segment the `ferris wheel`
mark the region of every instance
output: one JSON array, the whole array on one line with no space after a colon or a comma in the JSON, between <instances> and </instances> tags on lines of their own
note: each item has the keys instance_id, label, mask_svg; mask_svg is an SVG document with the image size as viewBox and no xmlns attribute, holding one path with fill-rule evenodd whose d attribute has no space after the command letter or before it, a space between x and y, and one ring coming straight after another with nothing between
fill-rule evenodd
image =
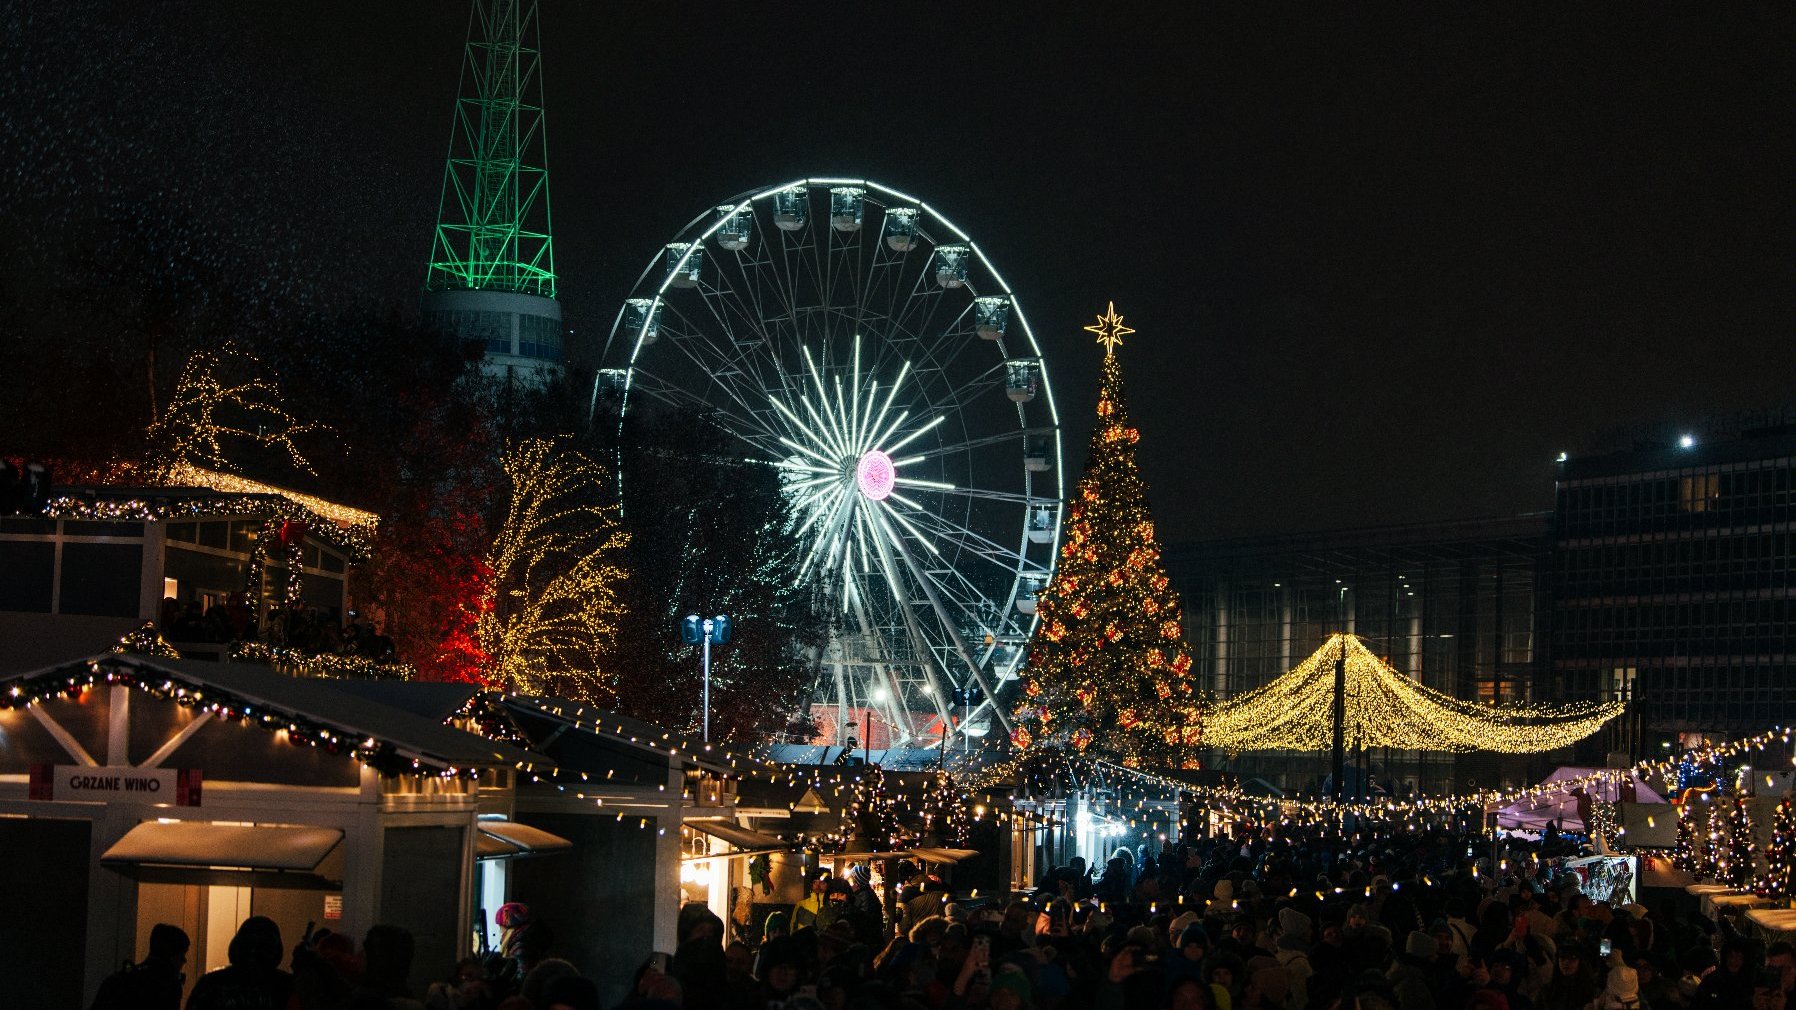
<instances>
[{"instance_id":1,"label":"ferris wheel","mask_svg":"<svg viewBox=\"0 0 1796 1010\"><path fill-rule=\"evenodd\" d=\"M614 321L592 395L616 402L621 423L660 406L699 412L740 441L746 459L778 470L804 560L789 577L817 593L832 621L827 643L811 660L819 674L814 709L840 745L871 712L896 746L931 743L957 722L971 736L1009 723L993 699L1018 668L1036 624L1035 597L1054 571L1062 495L1060 430L1047 370L1019 301L977 244L927 203L873 182L819 177L747 193L705 211L653 257Z\"/></svg>"}]
</instances>

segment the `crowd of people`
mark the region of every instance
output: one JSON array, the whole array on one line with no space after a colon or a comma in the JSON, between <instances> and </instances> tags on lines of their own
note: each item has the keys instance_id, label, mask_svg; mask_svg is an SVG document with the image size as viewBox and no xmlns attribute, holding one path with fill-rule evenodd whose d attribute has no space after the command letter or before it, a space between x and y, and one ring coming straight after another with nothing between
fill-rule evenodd
<instances>
[{"instance_id":1,"label":"crowd of people","mask_svg":"<svg viewBox=\"0 0 1796 1010\"><path fill-rule=\"evenodd\" d=\"M1592 902L1575 873L1561 872L1534 847L1491 853L1488 839L1445 829L1359 836L1330 831L1256 830L1240 827L1229 836L1165 844L1155 851L1119 849L1100 870L1075 859L1046 873L1030 893L983 901L913 864L898 872L889 905L865 863L851 863L843 875L819 870L796 906L769 913L750 933L731 929L701 904L682 908L675 951L646 955L606 951L636 964L630 993L603 1010L1675 1010L1796 1010L1796 949L1756 942L1721 921L1628 901ZM200 978L188 1009L428 1007L432 1010L599 1010L601 989L560 955L552 933L520 904L500 911L507 938L499 951L463 961L448 978L414 992L409 985L410 937L390 927L375 927L359 948L338 933L310 936L293 952L290 972L279 972L280 941L268 920L248 920L231 947L232 967ZM245 999L250 985L268 986L268 998Z\"/></svg>"},{"instance_id":2,"label":"crowd of people","mask_svg":"<svg viewBox=\"0 0 1796 1010\"><path fill-rule=\"evenodd\" d=\"M353 656L384 663L396 661L396 643L359 613L350 611L348 623L340 623L332 613L316 607L276 608L260 623L242 594L235 594L206 608L197 600L182 602L171 597L163 599L157 623L158 633L168 642L224 644L257 641L319 655Z\"/></svg>"}]
</instances>

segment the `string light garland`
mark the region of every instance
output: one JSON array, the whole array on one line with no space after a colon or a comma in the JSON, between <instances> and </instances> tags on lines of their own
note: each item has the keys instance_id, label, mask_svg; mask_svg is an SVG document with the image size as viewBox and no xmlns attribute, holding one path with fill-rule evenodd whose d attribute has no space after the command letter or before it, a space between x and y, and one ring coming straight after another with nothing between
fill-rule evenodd
<instances>
[{"instance_id":1,"label":"string light garland","mask_svg":"<svg viewBox=\"0 0 1796 1010\"><path fill-rule=\"evenodd\" d=\"M377 514L337 503L315 496L240 476L199 467L187 462L177 462L166 470L163 482L172 487L201 487L224 493L273 496L282 498L308 513L345 528L361 528L371 534L380 521Z\"/></svg>"},{"instance_id":2,"label":"string light garland","mask_svg":"<svg viewBox=\"0 0 1796 1010\"><path fill-rule=\"evenodd\" d=\"M319 676L338 679L410 681L416 678L416 668L406 663L382 663L366 657L319 653L260 642L241 642L231 645L230 655L233 660L244 660L266 664L282 672L291 672L303 676Z\"/></svg>"},{"instance_id":3,"label":"string light garland","mask_svg":"<svg viewBox=\"0 0 1796 1010\"><path fill-rule=\"evenodd\" d=\"M1031 647L1010 742L1019 751L1039 750L1071 760L1090 751L1132 767L1196 768L1203 714L1191 681L1192 659L1182 633L1181 601L1164 570L1135 449L1141 433L1129 420L1120 363L1114 351L1129 330L1112 306L1089 330L1106 349L1087 464L1067 509L1058 568L1052 582L1038 593L1036 605L1041 630Z\"/></svg>"},{"instance_id":4,"label":"string light garland","mask_svg":"<svg viewBox=\"0 0 1796 1010\"><path fill-rule=\"evenodd\" d=\"M1481 790L1460 794L1365 801L1341 801L1295 793L1281 797L1249 796L1233 785L1195 785L1163 774L1093 758L1047 761L1030 752L984 768L977 778L979 789L1011 789L1013 798L1087 790L1109 790L1137 797L1130 828L1143 826L1155 810L1176 799L1187 806L1191 819L1206 812L1260 824L1296 826L1330 826L1357 825L1394 834L1434 826L1481 826L1486 812L1514 805L1554 806L1577 790L1615 792L1628 780L1661 778L1670 784L1682 764L1716 764L1776 746L1789 751L1793 729L1779 727L1729 742L1710 743L1681 755L1642 761L1628 768L1595 770L1585 775L1514 788ZM1680 840L1679 869L1694 861L1707 800L1678 807Z\"/></svg>"},{"instance_id":5,"label":"string light garland","mask_svg":"<svg viewBox=\"0 0 1796 1010\"><path fill-rule=\"evenodd\" d=\"M1337 633L1293 670L1263 686L1212 706L1205 718L1205 741L1230 753L1265 750L1326 751L1333 747L1334 663L1345 655L1345 723L1348 746L1449 752L1484 751L1517 754L1556 750L1588 737L1625 708L1623 701L1492 706L1463 701L1426 687L1377 658L1356 636Z\"/></svg>"},{"instance_id":6,"label":"string light garland","mask_svg":"<svg viewBox=\"0 0 1796 1010\"><path fill-rule=\"evenodd\" d=\"M481 768L458 765L424 753L411 753L393 741L352 731L225 690L171 670L97 659L78 669L54 669L15 680L0 692L0 709L23 709L60 698L75 699L99 686L122 686L214 717L264 729L289 745L314 747L350 758L386 777L411 776L472 781L481 777ZM519 761L512 767L527 774L540 767L535 761Z\"/></svg>"},{"instance_id":7,"label":"string light garland","mask_svg":"<svg viewBox=\"0 0 1796 1010\"><path fill-rule=\"evenodd\" d=\"M106 522L175 522L225 518L265 519L274 518L306 523L313 536L349 554L351 562L364 560L371 552L374 531L371 526L343 528L278 495L231 495L222 493L188 494L176 488L150 495L130 498L104 497L93 491L74 492L50 498L43 513L46 518Z\"/></svg>"},{"instance_id":8,"label":"string light garland","mask_svg":"<svg viewBox=\"0 0 1796 1010\"><path fill-rule=\"evenodd\" d=\"M109 651L115 654L125 654L142 655L173 659L181 658L180 653L162 637L154 621L147 621L122 636Z\"/></svg>"}]
</instances>

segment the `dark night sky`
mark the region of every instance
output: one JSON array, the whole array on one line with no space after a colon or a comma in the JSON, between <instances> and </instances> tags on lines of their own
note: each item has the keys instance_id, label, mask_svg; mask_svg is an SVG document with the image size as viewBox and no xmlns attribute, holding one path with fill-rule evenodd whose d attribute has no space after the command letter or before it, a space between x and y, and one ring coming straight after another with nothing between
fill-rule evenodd
<instances>
[{"instance_id":1,"label":"dark night sky","mask_svg":"<svg viewBox=\"0 0 1796 1010\"><path fill-rule=\"evenodd\" d=\"M1081 457L1099 357L1079 328L1111 298L1139 331L1123 352L1162 532L1170 539L1501 514L1545 506L1555 452L1587 446L1598 429L1787 402L1792 168L1787 10L1767 4L1760 18L1702 7L1447 11L1289 8L1107 9L1063 17L1046 5L543 3L551 171L562 298L579 341L597 337L649 256L699 210L741 191L805 175L860 175L927 198L977 239L1022 297L1053 369L1075 461ZM225 272L297 313L411 305L435 212L467 8L461 2L14 3L0 17L0 247L18 285L53 267L57 237L112 199L160 199L190 212Z\"/></svg>"}]
</instances>

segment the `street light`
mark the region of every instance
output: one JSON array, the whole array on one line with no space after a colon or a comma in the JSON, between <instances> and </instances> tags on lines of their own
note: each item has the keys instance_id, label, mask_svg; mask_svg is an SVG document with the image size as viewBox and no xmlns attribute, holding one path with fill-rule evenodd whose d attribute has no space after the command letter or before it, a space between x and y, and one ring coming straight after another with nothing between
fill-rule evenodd
<instances>
[{"instance_id":1,"label":"street light","mask_svg":"<svg viewBox=\"0 0 1796 1010\"><path fill-rule=\"evenodd\" d=\"M725 644L730 640L732 628L730 618L724 614L702 619L698 614L689 614L681 622L682 641L689 645L702 645L703 693L703 741L709 743L709 688L710 648L712 644Z\"/></svg>"},{"instance_id":2,"label":"street light","mask_svg":"<svg viewBox=\"0 0 1796 1010\"><path fill-rule=\"evenodd\" d=\"M952 704L961 710L963 751L970 749L970 742L966 738L976 735L984 735L982 731L976 734L966 723L971 708L983 702L985 693L975 683L953 688L951 695Z\"/></svg>"}]
</instances>

